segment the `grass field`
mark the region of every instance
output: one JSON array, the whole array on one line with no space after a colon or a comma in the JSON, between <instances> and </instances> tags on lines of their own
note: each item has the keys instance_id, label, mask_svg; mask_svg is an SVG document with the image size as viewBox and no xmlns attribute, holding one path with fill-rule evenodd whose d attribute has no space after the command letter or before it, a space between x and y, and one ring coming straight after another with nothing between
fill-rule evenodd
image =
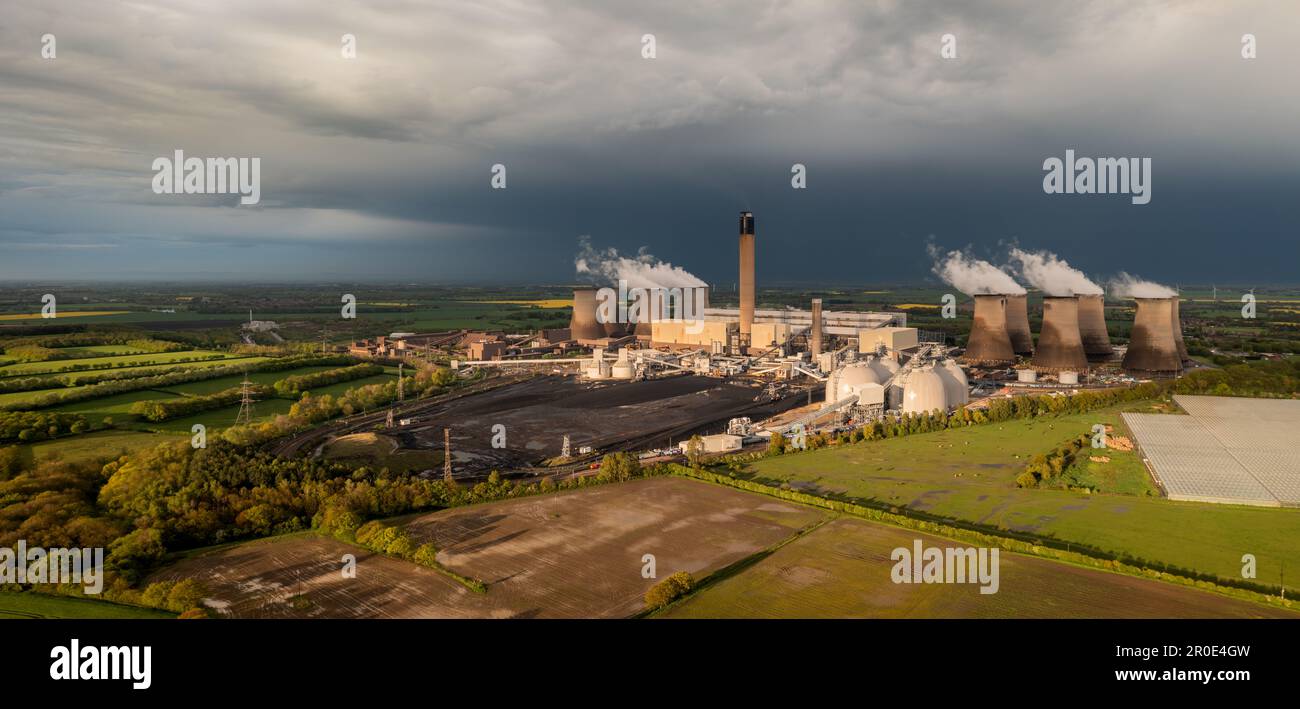
<instances>
[{"instance_id":1,"label":"grass field","mask_svg":"<svg viewBox=\"0 0 1300 709\"><path fill-rule=\"evenodd\" d=\"M1258 558L1258 583L1278 584L1283 568L1300 569L1300 509L1246 507L1172 501L1156 497L1076 493L1060 490L1015 488L1014 479L1032 455L1049 450L1074 435L1087 432L1095 422L1122 426L1117 409L1082 415L1012 421L831 448L758 460L750 465L750 473L759 478L814 492L833 493L959 520L1051 538L1230 578L1240 578L1242 554L1251 553ZM1295 573L1287 577L1288 588L1296 589Z\"/></svg>"},{"instance_id":2,"label":"grass field","mask_svg":"<svg viewBox=\"0 0 1300 709\"><path fill-rule=\"evenodd\" d=\"M228 377L177 384L162 387L161 390L180 395L208 395L239 386L244 379L243 375L233 375ZM295 376L338 368L334 366L309 366L289 370L249 373L248 380L253 383L268 386L281 379L291 376Z\"/></svg>"},{"instance_id":3,"label":"grass field","mask_svg":"<svg viewBox=\"0 0 1300 709\"><path fill-rule=\"evenodd\" d=\"M240 409L239 404L198 413L192 416L155 423L140 421L135 424L138 428L152 431L178 433L190 433L194 424L202 424L211 432L233 425ZM272 398L253 402L253 421L258 422L268 420L282 414L287 414L296 399ZM310 391L313 396L329 395L337 396L352 388L391 381L395 378L386 374L382 374L335 384ZM222 381L225 385L211 391L218 391L240 385L243 376L193 383L198 384L210 384ZM321 369L313 367L280 372L264 373L278 376L262 377L265 384L292 374L299 374L309 370ZM166 394L153 390L148 398L169 398ZM254 381L257 375L250 375L250 381ZM166 391L174 390L170 387Z\"/></svg>"},{"instance_id":4,"label":"grass field","mask_svg":"<svg viewBox=\"0 0 1300 709\"><path fill-rule=\"evenodd\" d=\"M175 614L164 611L91 599L66 596L53 596L30 592L16 593L0 591L0 619L156 619L175 618Z\"/></svg>"},{"instance_id":5,"label":"grass field","mask_svg":"<svg viewBox=\"0 0 1300 709\"><path fill-rule=\"evenodd\" d=\"M133 431L110 430L90 433L31 444L25 447L36 462L59 458L67 461L104 460L116 457L124 452L129 453L148 448L152 448L162 443L181 441L188 441L188 437Z\"/></svg>"},{"instance_id":6,"label":"grass field","mask_svg":"<svg viewBox=\"0 0 1300 709\"><path fill-rule=\"evenodd\" d=\"M78 413L97 423L104 417L109 416L113 417L115 423L124 423L131 420L130 409L135 402L147 400L173 398L175 395L155 390L140 390L53 407L48 410L65 413Z\"/></svg>"},{"instance_id":7,"label":"grass field","mask_svg":"<svg viewBox=\"0 0 1300 709\"><path fill-rule=\"evenodd\" d=\"M219 355L225 359L257 360L266 358L254 358L209 350L192 350L188 351L132 354L118 356L93 356L81 358L17 363L0 368L0 377L28 375L35 373L51 373L60 374L76 372L58 370L80 364L87 367L83 372L131 367L147 363L168 364L180 359L215 355Z\"/></svg>"},{"instance_id":8,"label":"grass field","mask_svg":"<svg viewBox=\"0 0 1300 709\"><path fill-rule=\"evenodd\" d=\"M89 345L91 346L67 347L57 348L60 353L71 355L76 358L92 358L130 355L147 353L144 350L126 345Z\"/></svg>"},{"instance_id":9,"label":"grass field","mask_svg":"<svg viewBox=\"0 0 1300 709\"><path fill-rule=\"evenodd\" d=\"M997 593L981 594L979 584L896 584L891 580L892 550L900 546L912 551L916 538L926 547L965 547L962 543L899 528L842 517L781 548L738 573L706 587L660 615L675 618L1246 618L1279 617L1300 619L1300 614L1194 589L1001 551L999 556Z\"/></svg>"}]
</instances>

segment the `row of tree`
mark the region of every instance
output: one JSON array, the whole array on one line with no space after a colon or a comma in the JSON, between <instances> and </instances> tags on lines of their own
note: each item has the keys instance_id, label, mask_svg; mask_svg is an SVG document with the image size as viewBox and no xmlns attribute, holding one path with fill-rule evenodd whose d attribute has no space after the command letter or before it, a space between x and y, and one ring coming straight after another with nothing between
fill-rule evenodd
<instances>
[{"instance_id":1,"label":"row of tree","mask_svg":"<svg viewBox=\"0 0 1300 709\"><path fill-rule=\"evenodd\" d=\"M223 408L241 402L243 390L242 385L208 395L175 397L170 399L136 401L132 405L129 412L152 422L158 422L193 415L204 411ZM258 398L264 398L271 395L272 389L263 385L249 384L250 394Z\"/></svg>"},{"instance_id":2,"label":"row of tree","mask_svg":"<svg viewBox=\"0 0 1300 709\"><path fill-rule=\"evenodd\" d=\"M300 375L288 376L274 383L274 391L282 396L292 396L304 391L348 381L379 375L384 371L382 366L369 363L360 363L352 366L332 369Z\"/></svg>"},{"instance_id":3,"label":"row of tree","mask_svg":"<svg viewBox=\"0 0 1300 709\"><path fill-rule=\"evenodd\" d=\"M89 430L89 425L84 416L78 414L33 412L8 412L0 411L0 442L18 442L27 443L45 440L69 433L81 433Z\"/></svg>"},{"instance_id":4,"label":"row of tree","mask_svg":"<svg viewBox=\"0 0 1300 709\"><path fill-rule=\"evenodd\" d=\"M1016 486L1023 488L1038 487L1045 483L1050 484L1059 480L1068 468L1074 464L1080 451L1091 446L1091 436L1082 434L1058 446L1050 452L1033 456L1023 471L1016 479Z\"/></svg>"},{"instance_id":5,"label":"row of tree","mask_svg":"<svg viewBox=\"0 0 1300 709\"><path fill-rule=\"evenodd\" d=\"M352 362L348 357L322 357L308 356L239 363L205 368L186 369L123 380L112 380L78 388L51 392L41 395L30 401L0 405L0 410L28 410L41 409L134 391L152 389L258 371L276 371L323 364L329 365Z\"/></svg>"}]
</instances>

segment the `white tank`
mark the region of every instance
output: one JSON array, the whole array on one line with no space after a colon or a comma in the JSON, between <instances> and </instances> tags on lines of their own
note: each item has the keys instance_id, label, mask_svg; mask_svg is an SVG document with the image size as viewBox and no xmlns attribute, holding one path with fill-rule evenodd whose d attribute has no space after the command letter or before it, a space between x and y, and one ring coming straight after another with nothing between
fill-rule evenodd
<instances>
[{"instance_id":1,"label":"white tank","mask_svg":"<svg viewBox=\"0 0 1300 709\"><path fill-rule=\"evenodd\" d=\"M880 377L872 367L866 362L859 362L844 366L832 374L827 380L827 403L832 403L856 394L860 396L865 385L870 384L879 385L883 382Z\"/></svg>"},{"instance_id":2,"label":"white tank","mask_svg":"<svg viewBox=\"0 0 1300 709\"><path fill-rule=\"evenodd\" d=\"M1018 381L1024 383L1032 383L1036 382L1037 376L1036 370L1026 368L1017 370Z\"/></svg>"},{"instance_id":3,"label":"white tank","mask_svg":"<svg viewBox=\"0 0 1300 709\"><path fill-rule=\"evenodd\" d=\"M894 359L887 357L872 357L868 362L870 367L876 372L882 382L888 381L888 379L898 372L900 366Z\"/></svg>"},{"instance_id":4,"label":"white tank","mask_svg":"<svg viewBox=\"0 0 1300 709\"><path fill-rule=\"evenodd\" d=\"M590 379L608 379L611 375L611 368L608 362L601 361L597 363L593 363L585 369L586 376Z\"/></svg>"},{"instance_id":5,"label":"white tank","mask_svg":"<svg viewBox=\"0 0 1300 709\"><path fill-rule=\"evenodd\" d=\"M902 409L904 413L927 413L936 410L947 412L948 408L945 391L945 385L939 374L934 371L933 365L927 365L921 368L913 370L907 378L903 393Z\"/></svg>"},{"instance_id":6,"label":"white tank","mask_svg":"<svg viewBox=\"0 0 1300 709\"><path fill-rule=\"evenodd\" d=\"M969 400L969 384L965 373L953 359L945 359L935 368L935 372L940 375L945 387L945 399L949 407L954 407L966 404Z\"/></svg>"},{"instance_id":7,"label":"white tank","mask_svg":"<svg viewBox=\"0 0 1300 709\"><path fill-rule=\"evenodd\" d=\"M1075 371L1063 371L1059 373L1058 378L1059 383L1065 385L1074 385L1079 383L1079 374Z\"/></svg>"}]
</instances>

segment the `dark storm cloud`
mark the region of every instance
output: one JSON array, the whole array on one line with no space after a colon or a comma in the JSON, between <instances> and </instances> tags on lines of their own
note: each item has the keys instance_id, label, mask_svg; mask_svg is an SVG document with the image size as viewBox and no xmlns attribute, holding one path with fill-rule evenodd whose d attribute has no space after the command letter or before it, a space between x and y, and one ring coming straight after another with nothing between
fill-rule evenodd
<instances>
[{"instance_id":1,"label":"dark storm cloud","mask_svg":"<svg viewBox=\"0 0 1300 709\"><path fill-rule=\"evenodd\" d=\"M105 3L88 1L13 8L0 36L0 246L8 246L0 278L173 273L292 278L353 276L437 279L570 280L578 236L630 252L641 246L716 283L734 278L734 212L752 209L759 217L760 273L766 281L896 281L926 276L924 240L996 250L1001 240L1056 250L1092 273L1128 268L1165 279L1280 279L1298 254L1293 230L1300 149L1293 127L1300 101L1289 77L1300 47L1300 12L1293 3L1146 2L542 3ZM1089 156L1149 156L1155 164L1154 200L1142 208L1121 198L1043 195L1041 161L1068 148ZM193 156L261 156L262 204L241 208L228 196L153 195L151 161L178 148ZM939 37L949 31L957 36L958 59L939 58ZM1240 35L1259 36L1259 60L1240 59ZM808 190L789 189L792 163L808 165ZM507 165L509 189L489 190L489 167ZM58 59L38 57L44 32L58 37ZM357 36L358 59L340 58L340 35ZM641 60L640 37L654 33L659 57Z\"/></svg>"}]
</instances>

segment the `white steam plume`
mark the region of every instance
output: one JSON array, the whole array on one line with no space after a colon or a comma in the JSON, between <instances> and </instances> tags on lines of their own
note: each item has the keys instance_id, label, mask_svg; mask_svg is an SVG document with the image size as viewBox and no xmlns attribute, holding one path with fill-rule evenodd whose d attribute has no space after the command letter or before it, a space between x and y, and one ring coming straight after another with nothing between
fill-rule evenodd
<instances>
[{"instance_id":1,"label":"white steam plume","mask_svg":"<svg viewBox=\"0 0 1300 709\"><path fill-rule=\"evenodd\" d=\"M1022 279L1050 296L1099 295L1103 294L1103 289L1065 261L1047 251L1031 252L1012 247L1010 257L1019 264L1017 271Z\"/></svg>"},{"instance_id":2,"label":"white steam plume","mask_svg":"<svg viewBox=\"0 0 1300 709\"><path fill-rule=\"evenodd\" d=\"M932 268L933 272L945 282L967 295L992 294L1020 295L1027 292L1007 274L989 262L971 257L959 251L954 250L944 253L932 244L927 247L934 264Z\"/></svg>"},{"instance_id":3,"label":"white steam plume","mask_svg":"<svg viewBox=\"0 0 1300 709\"><path fill-rule=\"evenodd\" d=\"M1157 283L1140 279L1125 272L1121 272L1107 283L1112 296L1119 298L1164 298L1175 297L1178 293L1173 289Z\"/></svg>"},{"instance_id":4,"label":"white steam plume","mask_svg":"<svg viewBox=\"0 0 1300 709\"><path fill-rule=\"evenodd\" d=\"M579 251L575 259L575 267L578 274L602 286L616 286L619 280L625 280L629 288L652 288L702 287L708 284L681 268L660 260L648 253L644 247L633 257L622 256L615 248L594 249L588 236L579 237Z\"/></svg>"}]
</instances>

